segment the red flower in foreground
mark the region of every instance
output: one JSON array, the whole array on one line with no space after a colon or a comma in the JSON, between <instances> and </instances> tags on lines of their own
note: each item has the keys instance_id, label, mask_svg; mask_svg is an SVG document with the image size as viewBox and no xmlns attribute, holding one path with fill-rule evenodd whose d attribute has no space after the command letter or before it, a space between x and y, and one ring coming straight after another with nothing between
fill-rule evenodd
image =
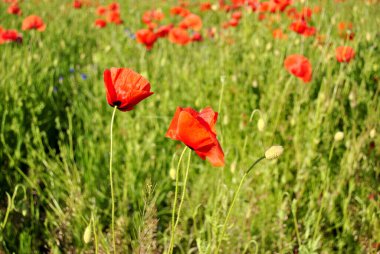
<instances>
[{"instance_id":1,"label":"red flower in foreground","mask_svg":"<svg viewBox=\"0 0 380 254\"><path fill-rule=\"evenodd\" d=\"M30 30L34 29L40 31L44 31L46 28L46 26L43 21L40 17L35 15L33 15L26 17L23 21L22 26L22 30Z\"/></svg>"},{"instance_id":2,"label":"red flower in foreground","mask_svg":"<svg viewBox=\"0 0 380 254\"><path fill-rule=\"evenodd\" d=\"M345 62L347 63L351 61L351 59L353 59L355 55L354 49L348 46L340 46L336 48L336 58L338 62Z\"/></svg>"},{"instance_id":3,"label":"red flower in foreground","mask_svg":"<svg viewBox=\"0 0 380 254\"><path fill-rule=\"evenodd\" d=\"M155 33L148 29L142 29L136 32L136 38L138 42L143 44L145 45L147 50L153 49L152 48L157 39L157 37Z\"/></svg>"},{"instance_id":4,"label":"red flower in foreground","mask_svg":"<svg viewBox=\"0 0 380 254\"><path fill-rule=\"evenodd\" d=\"M285 59L284 64L285 68L292 74L297 77L302 79L305 83L307 83L311 81L312 73L312 67L308 59L305 57L301 55L290 55Z\"/></svg>"},{"instance_id":5,"label":"red flower in foreground","mask_svg":"<svg viewBox=\"0 0 380 254\"><path fill-rule=\"evenodd\" d=\"M96 21L95 19L95 27L99 28L103 28L106 27L107 23L105 20L101 19L97 19Z\"/></svg>"},{"instance_id":6,"label":"red flower in foreground","mask_svg":"<svg viewBox=\"0 0 380 254\"><path fill-rule=\"evenodd\" d=\"M191 40L187 31L187 30L180 28L174 28L170 30L169 35L169 40L173 43L183 45L185 45L191 41L189 40Z\"/></svg>"},{"instance_id":7,"label":"red flower in foreground","mask_svg":"<svg viewBox=\"0 0 380 254\"><path fill-rule=\"evenodd\" d=\"M17 3L16 1L15 3L9 6L7 10L7 11L9 14L20 15L22 14L22 12L20 8Z\"/></svg>"},{"instance_id":8,"label":"red flower in foreground","mask_svg":"<svg viewBox=\"0 0 380 254\"><path fill-rule=\"evenodd\" d=\"M217 120L218 114L212 110L212 108L208 107L199 112L196 111L191 108L185 108L177 107L177 109L166 134L166 137L183 142L187 146L196 152L199 157L204 160L207 158L213 166L219 167L224 166L224 154L216 136L215 124Z\"/></svg>"},{"instance_id":9,"label":"red flower in foreground","mask_svg":"<svg viewBox=\"0 0 380 254\"><path fill-rule=\"evenodd\" d=\"M117 106L118 109L122 111L129 111L133 109L136 104L153 94L150 90L150 85L149 81L139 74L130 69L126 68L111 68L104 71L104 82L106 90L106 96L108 104L113 107Z\"/></svg>"}]
</instances>

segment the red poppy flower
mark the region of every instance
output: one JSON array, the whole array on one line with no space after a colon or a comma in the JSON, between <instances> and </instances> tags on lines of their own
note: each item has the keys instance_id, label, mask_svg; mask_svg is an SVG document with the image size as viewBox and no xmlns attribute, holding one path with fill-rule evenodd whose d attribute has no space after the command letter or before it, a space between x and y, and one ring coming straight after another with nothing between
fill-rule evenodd
<instances>
[{"instance_id":1,"label":"red poppy flower","mask_svg":"<svg viewBox=\"0 0 380 254\"><path fill-rule=\"evenodd\" d=\"M161 27L157 28L156 33L155 31L156 36L160 38L168 36L168 35L170 31L173 27L173 24L168 24L170 25L159 26Z\"/></svg>"},{"instance_id":2,"label":"red poppy flower","mask_svg":"<svg viewBox=\"0 0 380 254\"><path fill-rule=\"evenodd\" d=\"M173 43L183 45L185 45L191 41L189 40L191 40L187 31L188 30L186 30L182 28L174 28L170 30L169 35L169 40Z\"/></svg>"},{"instance_id":3,"label":"red poppy flower","mask_svg":"<svg viewBox=\"0 0 380 254\"><path fill-rule=\"evenodd\" d=\"M277 5L276 8L278 11L283 12L290 4L291 6L292 0L274 0L274 1L276 4Z\"/></svg>"},{"instance_id":4,"label":"red poppy flower","mask_svg":"<svg viewBox=\"0 0 380 254\"><path fill-rule=\"evenodd\" d=\"M212 7L210 2L203 2L205 3L201 3L200 6L200 10L202 11L206 11L211 10L211 6Z\"/></svg>"},{"instance_id":5,"label":"red poppy flower","mask_svg":"<svg viewBox=\"0 0 380 254\"><path fill-rule=\"evenodd\" d=\"M203 38L201 34L197 32L196 32L192 35L191 40L194 41L199 42L203 41Z\"/></svg>"},{"instance_id":6,"label":"red poppy flower","mask_svg":"<svg viewBox=\"0 0 380 254\"><path fill-rule=\"evenodd\" d=\"M159 21L163 20L165 16L161 10L150 10L145 12L142 18L142 21L146 24L148 24L155 20L155 21Z\"/></svg>"},{"instance_id":7,"label":"red poppy flower","mask_svg":"<svg viewBox=\"0 0 380 254\"><path fill-rule=\"evenodd\" d=\"M152 49L153 46L157 39L157 38L156 34L152 31L148 29L142 29L136 32L136 38L138 42L144 44L148 50Z\"/></svg>"},{"instance_id":8,"label":"red poppy flower","mask_svg":"<svg viewBox=\"0 0 380 254\"><path fill-rule=\"evenodd\" d=\"M301 10L300 14L301 18L305 20L310 20L313 12L312 9L308 8L309 7L305 7Z\"/></svg>"},{"instance_id":9,"label":"red poppy flower","mask_svg":"<svg viewBox=\"0 0 380 254\"><path fill-rule=\"evenodd\" d=\"M108 9L113 12L119 12L120 7L118 3L114 2L108 5Z\"/></svg>"},{"instance_id":10,"label":"red poppy flower","mask_svg":"<svg viewBox=\"0 0 380 254\"><path fill-rule=\"evenodd\" d=\"M106 27L107 23L105 20L101 19L97 19L96 21L95 19L95 27L99 28L103 28Z\"/></svg>"},{"instance_id":11,"label":"red poppy flower","mask_svg":"<svg viewBox=\"0 0 380 254\"><path fill-rule=\"evenodd\" d=\"M173 15L178 15L184 17L188 15L189 13L190 15L190 11L185 8L184 8L180 6L175 6L177 7L173 7L170 9L170 13Z\"/></svg>"},{"instance_id":12,"label":"red poppy flower","mask_svg":"<svg viewBox=\"0 0 380 254\"><path fill-rule=\"evenodd\" d=\"M351 59L353 59L355 55L354 49L348 46L340 46L336 48L336 58L338 62L345 62L347 63L351 61Z\"/></svg>"},{"instance_id":13,"label":"red poppy flower","mask_svg":"<svg viewBox=\"0 0 380 254\"><path fill-rule=\"evenodd\" d=\"M284 32L280 29L275 29L275 31L274 29L272 33L273 37L273 38L278 39L286 39L287 37L287 35L283 33Z\"/></svg>"},{"instance_id":14,"label":"red poppy flower","mask_svg":"<svg viewBox=\"0 0 380 254\"><path fill-rule=\"evenodd\" d=\"M299 19L300 17L300 16L297 11L297 9L293 7L293 8L288 9L286 12L287 16L291 19Z\"/></svg>"},{"instance_id":15,"label":"red poppy flower","mask_svg":"<svg viewBox=\"0 0 380 254\"><path fill-rule=\"evenodd\" d=\"M120 16L120 13L116 11L113 11L109 13L107 17L107 21L110 23L115 23L113 24L119 25L123 23L123 21Z\"/></svg>"},{"instance_id":16,"label":"red poppy flower","mask_svg":"<svg viewBox=\"0 0 380 254\"><path fill-rule=\"evenodd\" d=\"M103 6L99 6L96 11L96 14L100 16L105 15L107 11L107 8Z\"/></svg>"},{"instance_id":17,"label":"red poppy flower","mask_svg":"<svg viewBox=\"0 0 380 254\"><path fill-rule=\"evenodd\" d=\"M17 3L16 1L15 3L10 5L7 10L8 13L10 14L17 15L21 15L22 13L22 12L20 8Z\"/></svg>"},{"instance_id":18,"label":"red poppy flower","mask_svg":"<svg viewBox=\"0 0 380 254\"><path fill-rule=\"evenodd\" d=\"M237 27L239 23L239 20L233 18L231 19L230 19L228 23L229 25L229 26L233 27Z\"/></svg>"},{"instance_id":19,"label":"red poppy flower","mask_svg":"<svg viewBox=\"0 0 380 254\"><path fill-rule=\"evenodd\" d=\"M202 26L202 19L198 16L194 14L189 14L179 23L179 27L183 28L184 29L188 29L190 28L196 31L197 31L201 30Z\"/></svg>"},{"instance_id":20,"label":"red poppy flower","mask_svg":"<svg viewBox=\"0 0 380 254\"><path fill-rule=\"evenodd\" d=\"M139 74L130 69L126 68L111 68L104 71L104 82L106 90L106 96L108 104L113 107L117 106L119 110L124 111L129 111L133 109L136 104L153 94L150 90L150 83L143 77Z\"/></svg>"},{"instance_id":21,"label":"red poppy flower","mask_svg":"<svg viewBox=\"0 0 380 254\"><path fill-rule=\"evenodd\" d=\"M35 15L33 15L26 17L23 21L22 26L22 30L28 30L35 29L39 31L44 31L46 28L46 26L43 21L40 17Z\"/></svg>"},{"instance_id":22,"label":"red poppy flower","mask_svg":"<svg viewBox=\"0 0 380 254\"><path fill-rule=\"evenodd\" d=\"M73 4L73 8L80 9L82 6L82 2L79 0L74 0Z\"/></svg>"},{"instance_id":23,"label":"red poppy flower","mask_svg":"<svg viewBox=\"0 0 380 254\"><path fill-rule=\"evenodd\" d=\"M304 31L302 35L306 37L314 36L316 32L316 28L314 27L307 27L305 31Z\"/></svg>"},{"instance_id":24,"label":"red poppy flower","mask_svg":"<svg viewBox=\"0 0 380 254\"><path fill-rule=\"evenodd\" d=\"M232 13L231 17L234 19L239 20L241 19L242 15L243 14L239 11L235 11L237 12Z\"/></svg>"},{"instance_id":25,"label":"red poppy flower","mask_svg":"<svg viewBox=\"0 0 380 254\"><path fill-rule=\"evenodd\" d=\"M2 44L12 42L22 42L22 38L20 34L15 30L3 30L0 26L0 44Z\"/></svg>"},{"instance_id":26,"label":"red poppy flower","mask_svg":"<svg viewBox=\"0 0 380 254\"><path fill-rule=\"evenodd\" d=\"M299 34L303 34L307 28L308 27L306 22L303 20L297 20L293 22L292 22L290 26L289 25L289 29Z\"/></svg>"},{"instance_id":27,"label":"red poppy flower","mask_svg":"<svg viewBox=\"0 0 380 254\"><path fill-rule=\"evenodd\" d=\"M187 146L196 152L199 157L204 160L207 158L213 166L218 167L224 166L224 153L216 137L215 124L217 120L218 114L212 110L212 108L208 107L199 112L196 111L191 108L185 108L177 107L177 109L166 134L166 137L183 142Z\"/></svg>"},{"instance_id":28,"label":"red poppy flower","mask_svg":"<svg viewBox=\"0 0 380 254\"><path fill-rule=\"evenodd\" d=\"M338 24L338 32L340 37L346 40L353 40L355 36L355 33L353 31L353 24L349 22L341 22L339 23Z\"/></svg>"},{"instance_id":29,"label":"red poppy flower","mask_svg":"<svg viewBox=\"0 0 380 254\"><path fill-rule=\"evenodd\" d=\"M308 59L305 57L301 55L290 55L285 59L284 64L285 68L292 74L297 77L301 79L306 83L310 82L311 81L312 73L312 67Z\"/></svg>"}]
</instances>

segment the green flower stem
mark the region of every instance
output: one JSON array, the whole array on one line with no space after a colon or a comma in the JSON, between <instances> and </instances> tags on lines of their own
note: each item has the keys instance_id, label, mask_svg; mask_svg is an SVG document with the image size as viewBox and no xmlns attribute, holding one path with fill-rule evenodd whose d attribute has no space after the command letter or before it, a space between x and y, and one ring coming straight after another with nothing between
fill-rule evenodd
<instances>
[{"instance_id":1,"label":"green flower stem","mask_svg":"<svg viewBox=\"0 0 380 254\"><path fill-rule=\"evenodd\" d=\"M238 195L240 191L242 185L245 179L249 173L254 167L256 165L262 160L266 157L264 156L258 159L247 169L242 178L236 191L235 192L232 202L230 206L225 220L223 225L221 234L215 254L218 254L225 232L227 224L233 208Z\"/></svg>"},{"instance_id":2,"label":"green flower stem","mask_svg":"<svg viewBox=\"0 0 380 254\"><path fill-rule=\"evenodd\" d=\"M114 217L115 209L114 192L113 183L112 166L113 152L113 127L114 119L117 107L118 106L115 106L113 112L111 120L110 135L110 156L109 175L110 179L111 197L111 207L112 205L111 222L112 238L113 250L115 254L116 252L116 248L115 229L115 221Z\"/></svg>"},{"instance_id":3,"label":"green flower stem","mask_svg":"<svg viewBox=\"0 0 380 254\"><path fill-rule=\"evenodd\" d=\"M175 214L177 202L178 194L179 176L180 166L184 155L187 149L187 147L185 147L182 152L179 159L176 171L176 177L175 194L174 199L172 212L171 231L171 236L168 253L172 253L172 251L174 244L174 240L175 224L176 226L175 219Z\"/></svg>"}]
</instances>

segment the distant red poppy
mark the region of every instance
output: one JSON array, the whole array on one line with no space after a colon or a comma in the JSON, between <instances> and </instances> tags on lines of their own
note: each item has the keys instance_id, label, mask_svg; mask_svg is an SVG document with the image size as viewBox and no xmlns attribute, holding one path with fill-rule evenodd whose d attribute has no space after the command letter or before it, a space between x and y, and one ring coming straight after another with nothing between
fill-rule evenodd
<instances>
[{"instance_id":1,"label":"distant red poppy","mask_svg":"<svg viewBox=\"0 0 380 254\"><path fill-rule=\"evenodd\" d=\"M276 9L281 12L283 12L290 4L291 6L292 0L274 0L274 1L276 4Z\"/></svg>"},{"instance_id":2,"label":"distant red poppy","mask_svg":"<svg viewBox=\"0 0 380 254\"><path fill-rule=\"evenodd\" d=\"M338 25L338 32L340 37L346 40L353 40L355 36L355 34L353 30L353 24L350 22L339 22Z\"/></svg>"},{"instance_id":3,"label":"distant red poppy","mask_svg":"<svg viewBox=\"0 0 380 254\"><path fill-rule=\"evenodd\" d=\"M7 12L10 14L17 15L21 15L22 13L22 12L17 2L16 2L12 4L8 7Z\"/></svg>"},{"instance_id":4,"label":"distant red poppy","mask_svg":"<svg viewBox=\"0 0 380 254\"><path fill-rule=\"evenodd\" d=\"M272 33L273 37L273 38L278 39L286 39L287 37L287 35L283 33L284 32L280 29L275 29L275 31L274 29Z\"/></svg>"},{"instance_id":5,"label":"distant red poppy","mask_svg":"<svg viewBox=\"0 0 380 254\"><path fill-rule=\"evenodd\" d=\"M298 55L294 54L296 55L291 55L286 58L284 62L284 65L288 72L301 79L306 83L310 82L311 81L312 73L312 67L308 59L302 55Z\"/></svg>"},{"instance_id":6,"label":"distant red poppy","mask_svg":"<svg viewBox=\"0 0 380 254\"><path fill-rule=\"evenodd\" d=\"M165 136L174 140L177 140L182 142L196 153L200 158L204 160L207 158L213 166L218 167L224 166L224 153L216 137L215 125L218 117L218 113L213 111L211 107L208 107L198 112L191 108L185 108L177 107L177 108L168 130Z\"/></svg>"},{"instance_id":7,"label":"distant red poppy","mask_svg":"<svg viewBox=\"0 0 380 254\"><path fill-rule=\"evenodd\" d=\"M82 2L79 0L74 0L73 3L73 7L77 9L80 9L82 6Z\"/></svg>"},{"instance_id":8,"label":"distant red poppy","mask_svg":"<svg viewBox=\"0 0 380 254\"><path fill-rule=\"evenodd\" d=\"M314 6L313 9L313 13L317 14L320 13L322 8L319 6Z\"/></svg>"},{"instance_id":9,"label":"distant red poppy","mask_svg":"<svg viewBox=\"0 0 380 254\"><path fill-rule=\"evenodd\" d=\"M173 27L173 24L168 24L170 25L166 25L158 27L156 31L155 32L156 36L160 38L168 36L168 35L170 31Z\"/></svg>"},{"instance_id":10,"label":"distant red poppy","mask_svg":"<svg viewBox=\"0 0 380 254\"><path fill-rule=\"evenodd\" d=\"M184 29L189 29L189 28L194 30L197 31L201 30L202 26L202 19L198 16L194 14L190 13L192 14L188 14L179 24L179 28L180 27Z\"/></svg>"},{"instance_id":11,"label":"distant red poppy","mask_svg":"<svg viewBox=\"0 0 380 254\"><path fill-rule=\"evenodd\" d=\"M300 17L300 16L297 11L297 9L293 7L293 8L288 9L286 12L286 14L289 18L294 19L299 19Z\"/></svg>"},{"instance_id":12,"label":"distant red poppy","mask_svg":"<svg viewBox=\"0 0 380 254\"><path fill-rule=\"evenodd\" d=\"M119 12L120 7L118 3L114 2L108 5L108 9L113 12Z\"/></svg>"},{"instance_id":13,"label":"distant red poppy","mask_svg":"<svg viewBox=\"0 0 380 254\"><path fill-rule=\"evenodd\" d=\"M145 45L148 51L149 50L153 47L153 46L157 39L157 35L152 31L148 29L141 29L136 32L136 38L138 42Z\"/></svg>"},{"instance_id":14,"label":"distant red poppy","mask_svg":"<svg viewBox=\"0 0 380 254\"><path fill-rule=\"evenodd\" d=\"M99 6L96 11L96 14L100 16L105 15L107 11L107 8L103 6Z\"/></svg>"},{"instance_id":15,"label":"distant red poppy","mask_svg":"<svg viewBox=\"0 0 380 254\"><path fill-rule=\"evenodd\" d=\"M110 11L112 12L108 13L107 20L109 23L113 23L117 25L119 25L123 23L123 21L120 16L120 13L117 11Z\"/></svg>"},{"instance_id":16,"label":"distant red poppy","mask_svg":"<svg viewBox=\"0 0 380 254\"><path fill-rule=\"evenodd\" d=\"M233 19L230 19L228 23L229 25L229 26L233 27L237 27L239 23L239 20L237 19L231 18Z\"/></svg>"},{"instance_id":17,"label":"distant red poppy","mask_svg":"<svg viewBox=\"0 0 380 254\"><path fill-rule=\"evenodd\" d=\"M95 27L99 28L103 28L106 27L107 23L105 20L101 19L97 19L96 21L95 19Z\"/></svg>"},{"instance_id":18,"label":"distant red poppy","mask_svg":"<svg viewBox=\"0 0 380 254\"><path fill-rule=\"evenodd\" d=\"M150 90L150 85L149 81L139 74L130 69L126 68L111 68L104 71L104 82L106 90L106 96L108 104L113 107L117 106L118 109L122 111L129 111L133 109L139 102L153 94Z\"/></svg>"},{"instance_id":19,"label":"distant red poppy","mask_svg":"<svg viewBox=\"0 0 380 254\"><path fill-rule=\"evenodd\" d=\"M291 26L290 24L289 29L299 34L303 34L307 28L308 27L306 22L305 21L300 19L301 20L297 20L291 23Z\"/></svg>"},{"instance_id":20,"label":"distant red poppy","mask_svg":"<svg viewBox=\"0 0 380 254\"><path fill-rule=\"evenodd\" d=\"M192 35L191 40L194 41L198 42L203 41L203 38L201 34L197 32L196 32Z\"/></svg>"},{"instance_id":21,"label":"distant red poppy","mask_svg":"<svg viewBox=\"0 0 380 254\"><path fill-rule=\"evenodd\" d=\"M310 20L312 16L313 10L307 7L305 7L301 10L300 15L300 17L304 20Z\"/></svg>"},{"instance_id":22,"label":"distant red poppy","mask_svg":"<svg viewBox=\"0 0 380 254\"><path fill-rule=\"evenodd\" d=\"M233 12L231 16L233 19L240 20L242 16L242 13L240 11L237 11Z\"/></svg>"},{"instance_id":23,"label":"distant red poppy","mask_svg":"<svg viewBox=\"0 0 380 254\"><path fill-rule=\"evenodd\" d=\"M31 15L27 17L23 20L22 26L22 30L30 30L34 29L40 31L44 31L46 28L46 26L43 21L39 16L33 15Z\"/></svg>"},{"instance_id":24,"label":"distant red poppy","mask_svg":"<svg viewBox=\"0 0 380 254\"><path fill-rule=\"evenodd\" d=\"M148 24L152 22L153 21L160 21L164 19L164 13L160 10L149 10L151 11L147 11L143 14L142 21L146 24Z\"/></svg>"},{"instance_id":25,"label":"distant red poppy","mask_svg":"<svg viewBox=\"0 0 380 254\"><path fill-rule=\"evenodd\" d=\"M210 2L203 2L205 3L201 3L200 6L200 10L202 11L206 11L211 10L211 6L212 7Z\"/></svg>"},{"instance_id":26,"label":"distant red poppy","mask_svg":"<svg viewBox=\"0 0 380 254\"><path fill-rule=\"evenodd\" d=\"M22 42L22 36L15 30L3 30L0 26L0 44L2 44L12 42Z\"/></svg>"},{"instance_id":27,"label":"distant red poppy","mask_svg":"<svg viewBox=\"0 0 380 254\"><path fill-rule=\"evenodd\" d=\"M314 27L308 26L304 32L301 34L306 37L314 36L316 33L316 28Z\"/></svg>"},{"instance_id":28,"label":"distant red poppy","mask_svg":"<svg viewBox=\"0 0 380 254\"><path fill-rule=\"evenodd\" d=\"M191 40L187 31L188 30L186 30L182 28L174 28L170 30L169 35L169 40L173 43L183 45L185 45L191 41Z\"/></svg>"},{"instance_id":29,"label":"distant red poppy","mask_svg":"<svg viewBox=\"0 0 380 254\"><path fill-rule=\"evenodd\" d=\"M173 15L178 15L184 17L191 13L190 12L189 10L185 8L180 6L175 6L177 7L173 7L170 9L170 13Z\"/></svg>"},{"instance_id":30,"label":"distant red poppy","mask_svg":"<svg viewBox=\"0 0 380 254\"><path fill-rule=\"evenodd\" d=\"M336 48L336 57L337 61L343 63L341 62L345 62L347 63L351 61L351 59L353 59L355 55L354 49L352 47L346 46L340 46Z\"/></svg>"},{"instance_id":31,"label":"distant red poppy","mask_svg":"<svg viewBox=\"0 0 380 254\"><path fill-rule=\"evenodd\" d=\"M316 31L315 27L308 26L308 24L302 19L298 19L291 23L291 24L289 27L289 29L293 31L306 37L312 36L315 35Z\"/></svg>"}]
</instances>

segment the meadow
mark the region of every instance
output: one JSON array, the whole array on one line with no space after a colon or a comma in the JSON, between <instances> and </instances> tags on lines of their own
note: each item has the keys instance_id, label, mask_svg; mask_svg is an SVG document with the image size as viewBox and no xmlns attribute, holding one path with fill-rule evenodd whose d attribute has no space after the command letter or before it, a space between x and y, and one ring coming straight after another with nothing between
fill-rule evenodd
<instances>
[{"instance_id":1,"label":"meadow","mask_svg":"<svg viewBox=\"0 0 380 254\"><path fill-rule=\"evenodd\" d=\"M8 14L12 1L4 0L0 2L0 198L0 253L374 253L380 253L380 58L380 2L376 0L329 0L209 1L210 5L198 1L120 0L115 4L120 20L104 17L105 27L96 19L104 19L98 7L110 8L111 1L18 0L18 6L22 13ZM224 153L222 167L214 167L215 163L201 159L192 145L165 137L178 107L190 107L197 111L210 107L219 114L216 124L217 139ZM107 104L104 71L113 67L129 68L149 81L153 95L139 102L132 110L124 112ZM202 20L202 27L189 25L183 29L193 36L184 43L167 34L151 39L158 26L172 24L169 30L179 26L190 12ZM273 145L283 146L283 152L272 160L262 159L247 175L245 171ZM25 28L24 19L30 15L40 16L46 26L38 30ZM110 149L111 119L115 112L112 133L112 167L114 202L111 196L110 173ZM303 55L307 60L289 67L284 63L290 55ZM339 60L336 48L348 45L355 53ZM11 39L4 38L6 29L15 29L19 34ZM150 10L160 11L159 18L152 14L152 20L141 19ZM284 9L269 9L286 2Z\"/></svg>"}]
</instances>

